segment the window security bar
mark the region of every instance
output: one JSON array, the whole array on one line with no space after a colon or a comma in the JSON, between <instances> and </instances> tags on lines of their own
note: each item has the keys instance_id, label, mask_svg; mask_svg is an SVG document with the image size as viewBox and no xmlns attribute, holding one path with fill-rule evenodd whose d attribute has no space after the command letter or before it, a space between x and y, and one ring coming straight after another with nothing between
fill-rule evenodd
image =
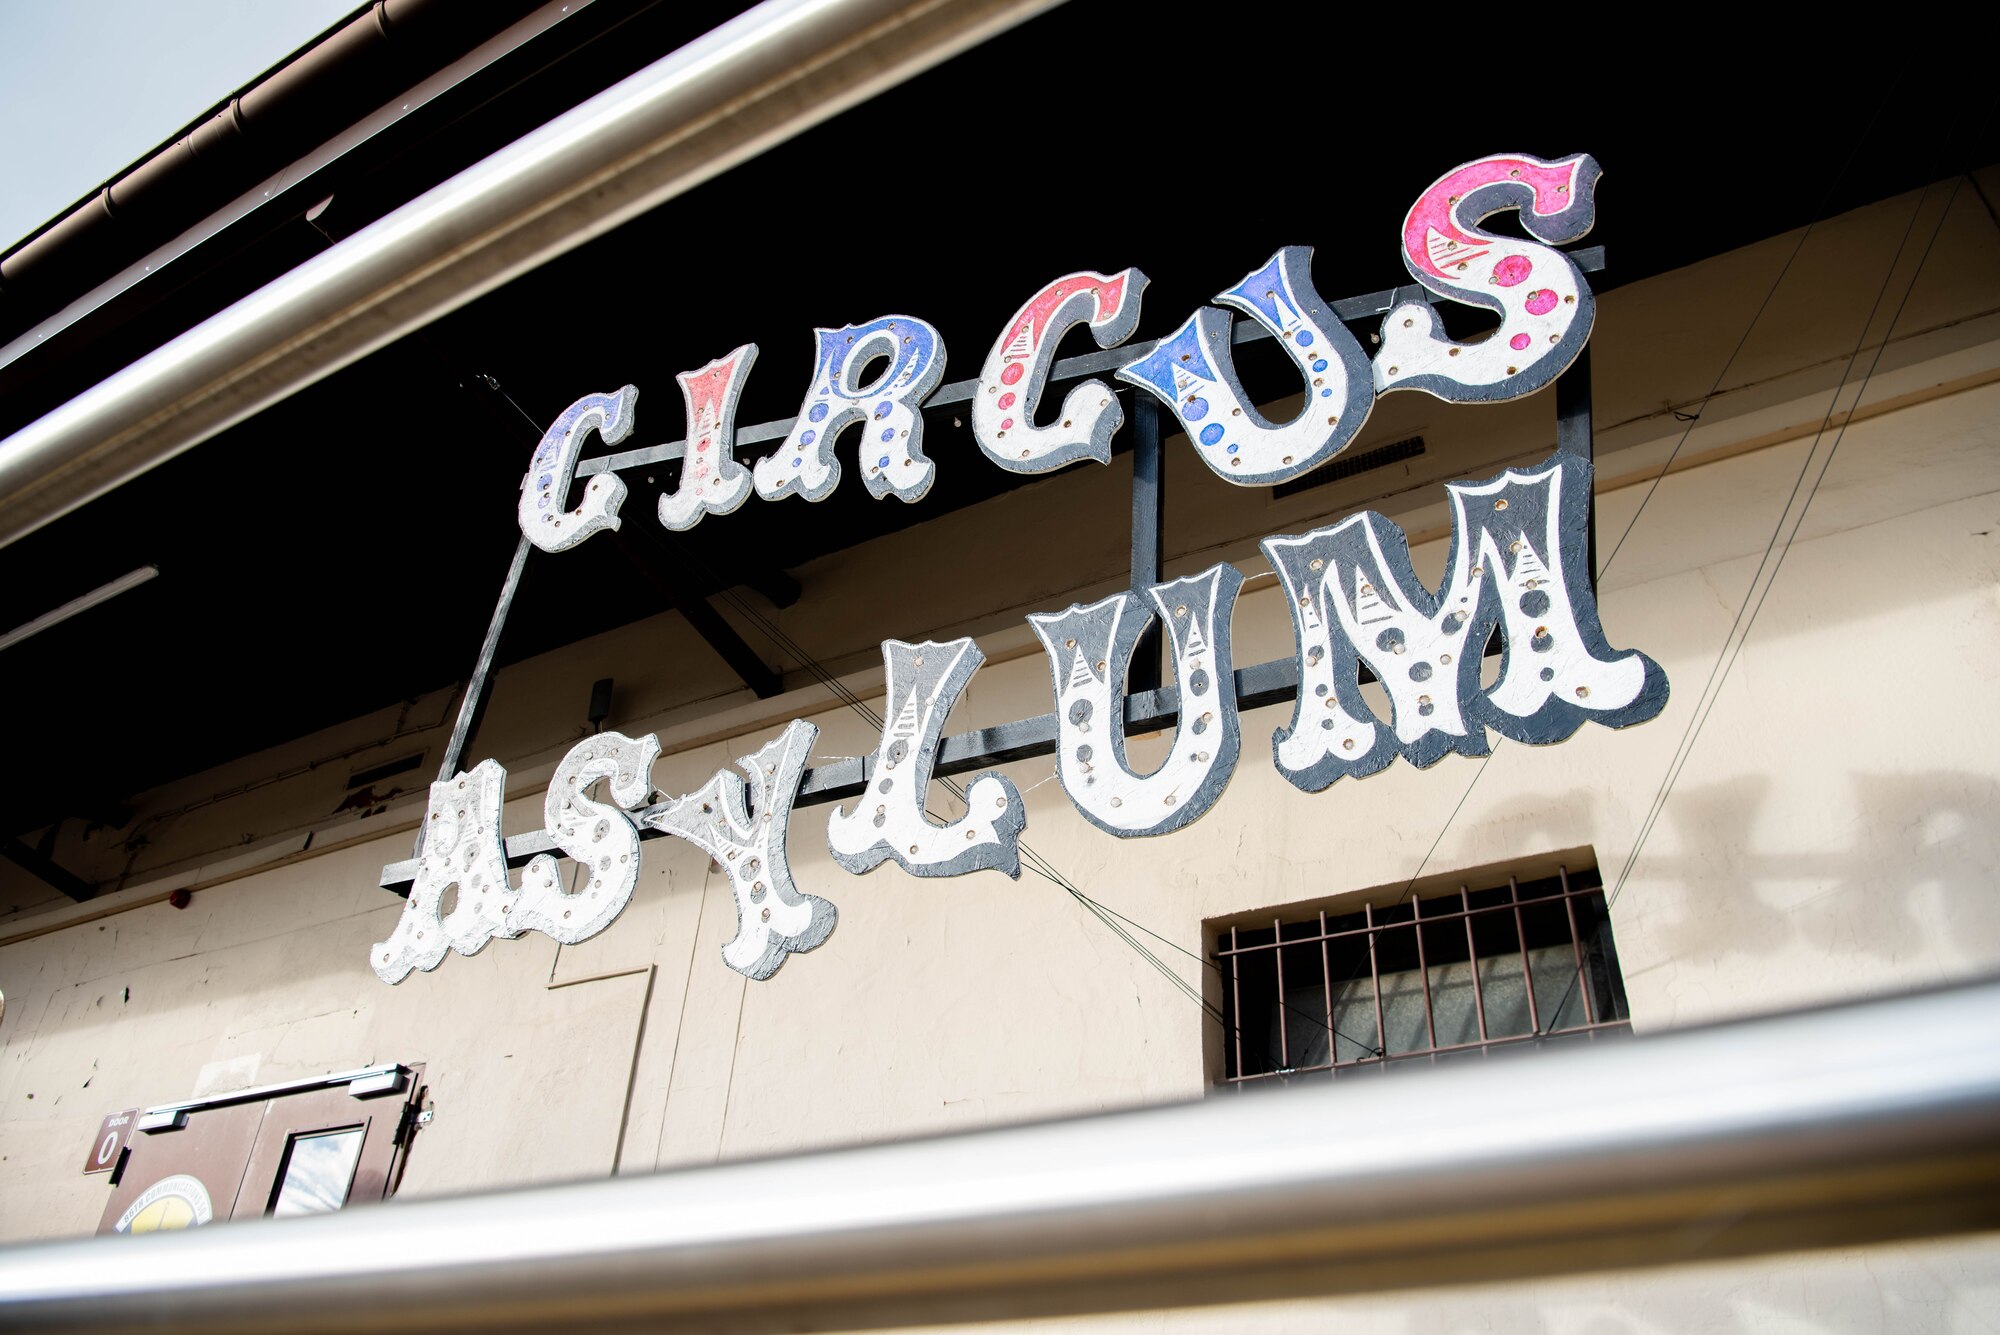
<instances>
[{"instance_id":1,"label":"window security bar","mask_svg":"<svg viewBox=\"0 0 2000 1335\"><path fill-rule=\"evenodd\" d=\"M737 1332L828 1329L1145 1308L1504 1279L1938 1235L2000 1227L2000 980L1554 1053L1534 1062L1484 1064L878 1146L488 1195L401 1202L306 1218L218 1225L177 1234L43 1244L0 1251L0 1327L27 1330L631 1329L673 1318L679 1328Z\"/></svg>"},{"instance_id":2,"label":"window security bar","mask_svg":"<svg viewBox=\"0 0 2000 1335\"><path fill-rule=\"evenodd\" d=\"M1387 1070L1391 1066L1481 1057L1522 1046L1626 1036L1631 1029L1598 870L1559 866L1554 877L1524 885L1511 873L1503 886L1378 906L1330 920L1271 918L1269 929L1231 925L1213 956L1222 972L1223 1032L1229 1036L1224 1083L1242 1089L1263 1081Z\"/></svg>"}]
</instances>

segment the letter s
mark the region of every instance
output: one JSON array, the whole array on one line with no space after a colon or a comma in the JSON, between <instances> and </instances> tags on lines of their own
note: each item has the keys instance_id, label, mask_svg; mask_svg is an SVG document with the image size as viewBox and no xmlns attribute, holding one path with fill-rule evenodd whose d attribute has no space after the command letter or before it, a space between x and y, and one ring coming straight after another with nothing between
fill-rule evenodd
<instances>
[{"instance_id":1,"label":"letter s","mask_svg":"<svg viewBox=\"0 0 2000 1335\"><path fill-rule=\"evenodd\" d=\"M1476 224L1495 213L1515 208L1526 230L1547 243L1569 243L1586 236L1594 221L1594 189L1602 170L1588 154L1549 162L1520 153L1486 157L1450 171L1424 192L1406 216L1403 229L1404 262L1417 281L1435 294L1499 312L1501 325L1482 341L1461 344L1444 336L1436 312L1422 301L1396 306L1385 318L1373 374L1377 393L1413 388L1453 402L1499 402L1523 397L1545 387L1571 365L1588 339L1594 316L1593 295L1572 260L1547 246L1481 231Z\"/></svg>"}]
</instances>

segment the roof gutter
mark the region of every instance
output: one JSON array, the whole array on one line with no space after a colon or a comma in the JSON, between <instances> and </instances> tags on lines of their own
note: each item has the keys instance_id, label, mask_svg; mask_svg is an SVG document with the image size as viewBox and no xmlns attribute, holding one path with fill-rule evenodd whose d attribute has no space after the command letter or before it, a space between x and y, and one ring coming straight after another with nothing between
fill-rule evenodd
<instances>
[{"instance_id":1,"label":"roof gutter","mask_svg":"<svg viewBox=\"0 0 2000 1335\"><path fill-rule=\"evenodd\" d=\"M410 202L0 442L0 545L11 543L283 398L527 271L866 99L1056 4L1061 0L768 0Z\"/></svg>"},{"instance_id":2,"label":"roof gutter","mask_svg":"<svg viewBox=\"0 0 2000 1335\"><path fill-rule=\"evenodd\" d=\"M458 0L375 0L108 183L0 256L0 319L18 316L22 306L75 286L78 274L115 266L184 228L267 173L296 160L397 92L495 35L535 6L532 0L495 0L477 5Z\"/></svg>"},{"instance_id":3,"label":"roof gutter","mask_svg":"<svg viewBox=\"0 0 2000 1335\"><path fill-rule=\"evenodd\" d=\"M174 275L177 267L264 211L278 210L289 220L305 208L295 191L329 185L324 173L466 83L603 0L545 0L522 17L494 30L520 3L471 10L476 19L458 43L389 51L341 40L355 26L381 27L370 16L386 13L394 33L408 35L410 15L459 14L442 0L378 0L375 7L235 97L220 111L0 258L0 397L34 371L31 358L77 334L95 315ZM238 108L272 92L282 116L259 115L256 137L225 138L218 128L245 119ZM385 86L397 91L377 104L367 99ZM348 122L336 133L324 129L330 119ZM197 155L192 148L210 139L214 143ZM453 60L444 58L483 37Z\"/></svg>"}]
</instances>

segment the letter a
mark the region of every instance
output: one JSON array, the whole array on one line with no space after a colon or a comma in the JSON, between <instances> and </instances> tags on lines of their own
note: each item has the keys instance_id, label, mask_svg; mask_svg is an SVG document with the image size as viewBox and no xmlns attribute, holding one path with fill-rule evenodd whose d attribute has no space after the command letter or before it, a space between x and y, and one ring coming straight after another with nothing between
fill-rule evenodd
<instances>
[{"instance_id":1,"label":"letter a","mask_svg":"<svg viewBox=\"0 0 2000 1335\"><path fill-rule=\"evenodd\" d=\"M385 983L400 983L413 969L429 971L441 962L449 948L470 956L495 937L511 938L517 933L506 924L513 893L508 877L501 827L506 771L490 758L466 772L432 783L417 871L403 913L386 941L373 944L370 960L375 972ZM441 913L445 893L456 889L456 903L449 913Z\"/></svg>"}]
</instances>

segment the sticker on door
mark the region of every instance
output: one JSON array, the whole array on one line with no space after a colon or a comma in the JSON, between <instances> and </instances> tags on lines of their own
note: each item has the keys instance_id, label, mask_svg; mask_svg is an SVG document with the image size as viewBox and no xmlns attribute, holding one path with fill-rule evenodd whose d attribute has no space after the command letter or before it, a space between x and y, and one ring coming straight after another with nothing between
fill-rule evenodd
<instances>
[{"instance_id":1,"label":"sticker on door","mask_svg":"<svg viewBox=\"0 0 2000 1335\"><path fill-rule=\"evenodd\" d=\"M199 1180L189 1175L180 1174L165 1178L145 1190L122 1215L114 1226L114 1231L120 1233L140 1233L180 1230L209 1223L214 1215L208 1191Z\"/></svg>"}]
</instances>

